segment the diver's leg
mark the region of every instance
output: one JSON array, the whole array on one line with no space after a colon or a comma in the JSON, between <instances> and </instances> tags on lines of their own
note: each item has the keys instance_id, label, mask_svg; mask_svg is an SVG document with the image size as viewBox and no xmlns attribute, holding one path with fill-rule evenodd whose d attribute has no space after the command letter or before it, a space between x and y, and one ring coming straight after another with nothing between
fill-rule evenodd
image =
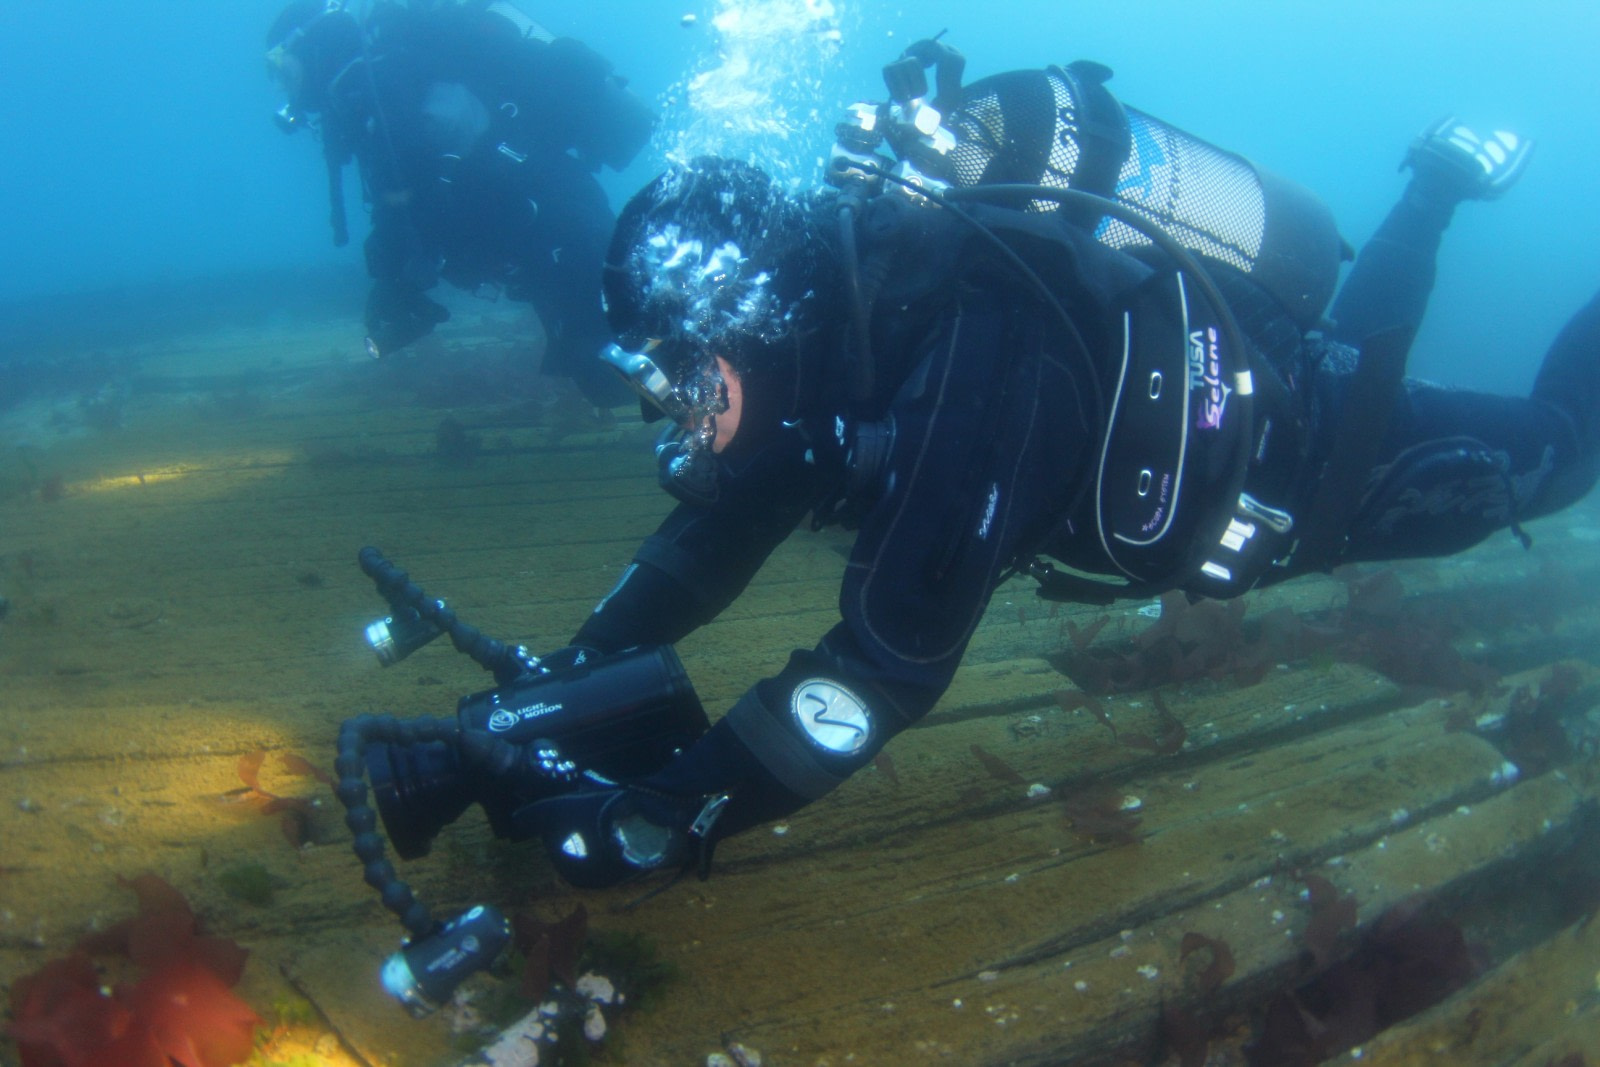
<instances>
[{"instance_id":1,"label":"diver's leg","mask_svg":"<svg viewBox=\"0 0 1600 1067\"><path fill-rule=\"evenodd\" d=\"M600 288L604 259L615 219L603 190L591 174L572 163L545 168L531 190L542 205L534 232L526 244L528 259L523 271L527 298L533 303L545 327L548 343L543 366L544 373L571 378L590 402L601 408L623 404L631 395L618 374L599 358L600 351L612 338L603 309Z\"/></svg>"},{"instance_id":2,"label":"diver's leg","mask_svg":"<svg viewBox=\"0 0 1600 1067\"><path fill-rule=\"evenodd\" d=\"M1369 241L1362 247L1329 312L1332 339L1355 346L1368 337L1388 329L1405 326L1414 329L1420 324L1435 282L1437 252L1455 205L1413 198L1409 193L1396 204Z\"/></svg>"},{"instance_id":3,"label":"diver's leg","mask_svg":"<svg viewBox=\"0 0 1600 1067\"><path fill-rule=\"evenodd\" d=\"M1569 321L1549 349L1529 398L1495 396L1408 380L1392 416L1382 452L1386 459L1372 472L1367 493L1352 524L1347 561L1445 555L1474 545L1501 529L1566 508L1588 494L1600 474L1600 299L1598 295Z\"/></svg>"},{"instance_id":4,"label":"diver's leg","mask_svg":"<svg viewBox=\"0 0 1600 1067\"><path fill-rule=\"evenodd\" d=\"M1598 294L1565 325L1545 357L1531 392L1531 402L1545 404L1569 424L1578 461L1556 470L1544 488L1544 497L1534 502L1540 515L1563 508L1587 495L1600 475L1600 294Z\"/></svg>"},{"instance_id":5,"label":"diver's leg","mask_svg":"<svg viewBox=\"0 0 1600 1067\"><path fill-rule=\"evenodd\" d=\"M1502 130L1483 138L1448 118L1425 131L1412 143L1402 164L1413 175L1402 197L1360 252L1330 311L1331 338L1354 346L1378 332L1399 327L1415 328L1420 324L1436 278L1436 256L1457 204L1466 199L1491 199L1504 193L1522 174L1533 144Z\"/></svg>"}]
</instances>

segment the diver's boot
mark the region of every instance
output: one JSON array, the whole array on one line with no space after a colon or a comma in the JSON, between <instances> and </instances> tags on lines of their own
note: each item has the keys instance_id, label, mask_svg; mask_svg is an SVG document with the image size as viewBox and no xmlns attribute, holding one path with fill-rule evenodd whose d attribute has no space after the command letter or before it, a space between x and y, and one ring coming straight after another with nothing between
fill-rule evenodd
<instances>
[{"instance_id":1,"label":"diver's boot","mask_svg":"<svg viewBox=\"0 0 1600 1067\"><path fill-rule=\"evenodd\" d=\"M1448 116L1424 130L1413 140L1401 164L1401 169L1410 169L1414 176L1406 197L1425 206L1451 211L1459 201L1468 199L1491 200L1503 195L1520 177L1531 156L1534 142L1509 131L1497 130L1483 136Z\"/></svg>"},{"instance_id":2,"label":"diver's boot","mask_svg":"<svg viewBox=\"0 0 1600 1067\"><path fill-rule=\"evenodd\" d=\"M1399 167L1412 171L1412 178L1401 197L1364 247L1329 311L1333 339L1356 346L1375 334L1401 327L1419 328L1434 284L1438 251L1457 204L1466 199L1491 199L1502 195L1519 178L1528 161L1534 143L1505 130L1483 137L1449 117L1425 129L1412 141Z\"/></svg>"}]
</instances>

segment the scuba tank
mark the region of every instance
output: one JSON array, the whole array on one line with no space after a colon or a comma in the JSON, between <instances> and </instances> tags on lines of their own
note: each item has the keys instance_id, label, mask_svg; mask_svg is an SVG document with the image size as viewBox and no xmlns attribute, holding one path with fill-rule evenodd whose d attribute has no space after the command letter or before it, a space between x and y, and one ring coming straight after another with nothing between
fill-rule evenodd
<instances>
[{"instance_id":1,"label":"scuba tank","mask_svg":"<svg viewBox=\"0 0 1600 1067\"><path fill-rule=\"evenodd\" d=\"M941 176L957 187L1015 183L1087 191L1123 204L1194 253L1233 266L1275 299L1303 331L1316 328L1337 284L1341 262L1351 257L1328 208L1306 189L1117 100L1105 86L1112 72L1100 64L1080 60L1065 67L1004 73L977 81L963 89L960 107L947 117L954 144L944 156ZM1137 254L1153 246L1147 233L1117 218L1085 218L1103 244ZM1028 200L1017 204L1035 211L1059 210L1052 200Z\"/></svg>"},{"instance_id":2,"label":"scuba tank","mask_svg":"<svg viewBox=\"0 0 1600 1067\"><path fill-rule=\"evenodd\" d=\"M1025 216L1057 213L1068 226L1155 266L1157 275L1119 307L1122 360L1105 381L1089 375L1102 438L1096 469L1041 547L1062 559L1063 536L1084 504L1099 542L1098 562L1078 563L1117 582L1064 574L1038 559L1026 566L1047 598L1102 601L1176 587L1194 596L1229 598L1252 588L1292 555L1302 534L1294 514L1306 453L1305 428L1274 362L1246 340L1219 284L1229 275L1247 279L1258 300L1280 310L1252 309L1252 322L1291 324L1295 338L1318 326L1348 252L1328 208L1307 191L1150 116L1121 105L1105 87L1111 71L1093 62L1002 74L961 87L962 56L936 39L917 43L883 71L891 100L882 105L856 104L839 126L827 176L838 196L846 292L851 295L853 377L870 385L874 360L865 328L876 296L872 270L856 268L855 219L869 200L884 194L953 213L995 247L1072 337L1077 329L1044 280L1010 248L995 224L963 211L961 205L1002 206ZM926 67L937 67L937 96L928 93Z\"/></svg>"}]
</instances>

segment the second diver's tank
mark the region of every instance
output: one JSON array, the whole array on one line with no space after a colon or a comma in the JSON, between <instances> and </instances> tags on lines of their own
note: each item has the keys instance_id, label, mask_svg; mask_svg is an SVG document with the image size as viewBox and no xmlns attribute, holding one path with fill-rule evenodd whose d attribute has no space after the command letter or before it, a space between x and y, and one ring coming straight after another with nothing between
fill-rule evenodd
<instances>
[{"instance_id":1,"label":"second diver's tank","mask_svg":"<svg viewBox=\"0 0 1600 1067\"><path fill-rule=\"evenodd\" d=\"M1082 60L1065 67L1003 73L971 83L945 124L956 140L947 157L948 178L958 186L1013 183L1077 189L1112 198L1139 213L1191 251L1235 267L1275 298L1303 330L1316 328L1337 284L1340 264L1351 255L1326 204L1304 188L1120 102L1104 87L1111 70ZM1152 245L1149 237L1118 219L1102 216L1088 219L1102 243L1135 253ZM1061 209L1055 201L1040 199L1026 205L1041 212Z\"/></svg>"}]
</instances>

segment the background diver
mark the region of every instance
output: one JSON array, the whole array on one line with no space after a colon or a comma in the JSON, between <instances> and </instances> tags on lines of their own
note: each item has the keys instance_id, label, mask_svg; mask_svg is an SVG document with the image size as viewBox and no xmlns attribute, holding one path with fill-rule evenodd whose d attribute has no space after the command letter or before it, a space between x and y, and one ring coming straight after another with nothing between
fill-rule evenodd
<instances>
[{"instance_id":1,"label":"background diver","mask_svg":"<svg viewBox=\"0 0 1600 1067\"><path fill-rule=\"evenodd\" d=\"M310 124L319 130L328 170L334 243L348 241L340 174L354 158L372 218L365 263L374 282L366 308L367 349L376 357L392 353L431 331L450 314L426 294L441 278L468 291L496 290L534 305L548 339L542 371L573 378L592 403L609 406L625 397L594 357L610 337L600 305L597 277L615 217L594 173L603 165L619 171L631 161L649 137L654 117L598 53L574 39L554 37L510 3L374 3L362 20L344 0L297 0L281 12L267 35L269 67L288 95L278 123L289 132Z\"/></svg>"},{"instance_id":2,"label":"background diver","mask_svg":"<svg viewBox=\"0 0 1600 1067\"><path fill-rule=\"evenodd\" d=\"M1405 355L1428 298L1439 239L1460 200L1500 195L1520 174L1531 146L1504 131L1483 138L1450 121L1423 132L1405 155L1412 180L1330 306L1345 249L1325 207L1304 191L1115 100L1097 64L1002 74L959 87L959 55L926 41L886 69L890 103L857 107L839 130L826 189L794 195L751 165L707 157L663 174L624 207L604 268L606 306L621 343L606 356L677 428L657 446L662 483L681 500L562 651L496 674L505 688L463 699L459 721L351 719L340 736L340 790L368 877L422 946L433 926L383 857L377 814L403 855L414 855L470 802L481 802L498 834L542 838L557 872L577 887L607 886L651 870L706 868L717 841L821 799L927 713L948 687L993 591L1019 570L1037 577L1047 597L1098 602L1175 590L1217 598L1346 562L1443 555L1576 502L1594 486L1600 454L1600 300L1580 309L1550 347L1528 399L1457 391L1403 378ZM669 646L724 611L804 517L856 528L833 628L753 687L715 724L621 700L586 720L541 719L546 683L576 695L611 668ZM382 566L369 568L389 597L422 609L486 666L482 640ZM923 66L938 67L938 94L930 104ZM371 772L378 811L367 805L363 771Z\"/></svg>"}]
</instances>

